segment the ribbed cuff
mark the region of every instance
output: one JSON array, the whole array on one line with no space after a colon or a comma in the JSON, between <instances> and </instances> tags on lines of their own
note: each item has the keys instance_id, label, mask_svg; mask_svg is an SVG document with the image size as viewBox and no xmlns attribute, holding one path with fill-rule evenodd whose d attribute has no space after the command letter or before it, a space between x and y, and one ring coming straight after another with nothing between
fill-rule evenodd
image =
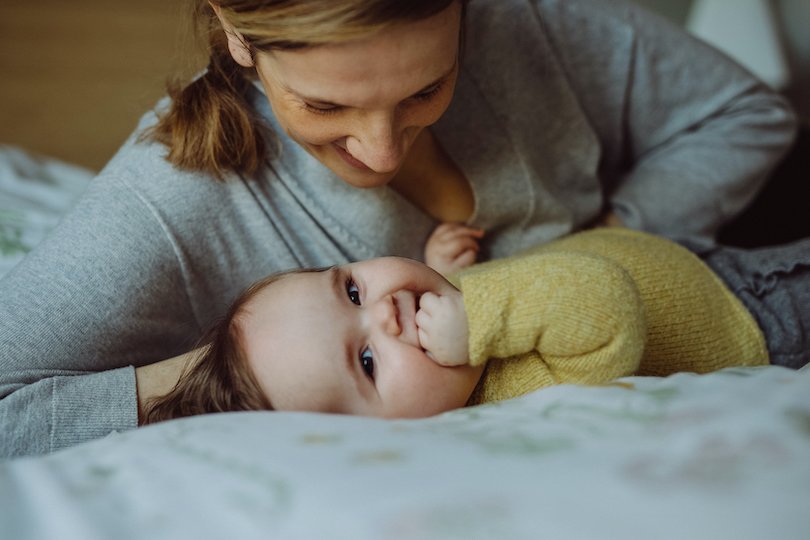
<instances>
[{"instance_id":1,"label":"ribbed cuff","mask_svg":"<svg viewBox=\"0 0 810 540\"><path fill-rule=\"evenodd\" d=\"M121 368L88 375L53 378L52 425L50 451L53 451L103 437L114 431L126 431L137 427L137 396L134 366Z\"/></svg>"}]
</instances>

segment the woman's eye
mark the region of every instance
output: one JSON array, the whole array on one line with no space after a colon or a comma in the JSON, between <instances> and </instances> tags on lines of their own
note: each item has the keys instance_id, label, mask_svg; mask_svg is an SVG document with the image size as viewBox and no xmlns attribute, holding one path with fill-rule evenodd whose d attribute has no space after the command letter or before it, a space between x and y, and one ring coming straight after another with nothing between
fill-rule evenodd
<instances>
[{"instance_id":1,"label":"woman's eye","mask_svg":"<svg viewBox=\"0 0 810 540\"><path fill-rule=\"evenodd\" d=\"M443 85L441 83L432 90L419 94L417 94L413 97L420 101L428 101L438 94L441 89Z\"/></svg>"},{"instance_id":2,"label":"woman's eye","mask_svg":"<svg viewBox=\"0 0 810 540\"><path fill-rule=\"evenodd\" d=\"M337 106L329 107L319 107L305 103L304 103L306 110L316 114L327 115L336 113L342 108Z\"/></svg>"},{"instance_id":3,"label":"woman's eye","mask_svg":"<svg viewBox=\"0 0 810 540\"><path fill-rule=\"evenodd\" d=\"M346 289L350 300L357 305L361 305L360 297L358 288L356 286L353 281L349 280L347 283Z\"/></svg>"},{"instance_id":4,"label":"woman's eye","mask_svg":"<svg viewBox=\"0 0 810 540\"><path fill-rule=\"evenodd\" d=\"M373 357L371 351L367 348L361 353L360 358L361 365L363 369L370 378L374 379L374 362Z\"/></svg>"}]
</instances>

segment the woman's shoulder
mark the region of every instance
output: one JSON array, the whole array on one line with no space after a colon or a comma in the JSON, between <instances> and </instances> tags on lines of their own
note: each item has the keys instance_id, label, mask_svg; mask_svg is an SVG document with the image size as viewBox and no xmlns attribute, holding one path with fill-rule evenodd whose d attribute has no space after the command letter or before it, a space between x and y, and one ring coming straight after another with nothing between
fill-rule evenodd
<instances>
[{"instance_id":1,"label":"woman's shoulder","mask_svg":"<svg viewBox=\"0 0 810 540\"><path fill-rule=\"evenodd\" d=\"M468 34L473 41L479 37L496 36L500 31L518 37L520 42L525 41L528 35L541 34L548 42L557 57L590 57L595 53L605 62L614 57L623 57L640 34L665 39L680 39L687 34L664 18L633 3L619 0L483 0L470 3L468 18ZM491 41L497 48L497 41Z\"/></svg>"},{"instance_id":2,"label":"woman's shoulder","mask_svg":"<svg viewBox=\"0 0 810 540\"><path fill-rule=\"evenodd\" d=\"M632 24L640 12L638 6L631 3L615 0L479 0L470 3L468 10L468 23L475 27L481 25L532 25L538 22L548 31L556 32L576 23L587 26Z\"/></svg>"},{"instance_id":3,"label":"woman's shoulder","mask_svg":"<svg viewBox=\"0 0 810 540\"><path fill-rule=\"evenodd\" d=\"M97 188L107 185L125 185L140 198L162 205L170 202L174 205L178 199L190 202L196 199L216 198L234 187L234 182L220 181L211 175L201 171L183 170L172 165L167 159L169 148L149 137L149 129L156 123L162 107L167 103L166 99L161 101L155 109L144 114L133 132L105 166L94 181Z\"/></svg>"},{"instance_id":4,"label":"woman's shoulder","mask_svg":"<svg viewBox=\"0 0 810 540\"><path fill-rule=\"evenodd\" d=\"M554 108L578 108L582 94L593 94L602 97L599 103L621 99L623 92L614 96L610 89L616 82L623 89L640 24L647 24L636 20L639 14L634 6L609 0L484 0L471 3L468 17L464 67L479 86L496 88L492 96L508 95L533 103L554 103ZM538 91L545 94L538 100Z\"/></svg>"}]
</instances>

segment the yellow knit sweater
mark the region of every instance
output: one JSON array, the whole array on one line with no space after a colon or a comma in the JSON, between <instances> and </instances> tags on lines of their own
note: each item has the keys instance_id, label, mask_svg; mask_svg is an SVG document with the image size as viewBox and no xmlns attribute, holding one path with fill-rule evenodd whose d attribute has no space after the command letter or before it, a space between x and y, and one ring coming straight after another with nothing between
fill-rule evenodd
<instances>
[{"instance_id":1,"label":"yellow knit sweater","mask_svg":"<svg viewBox=\"0 0 810 540\"><path fill-rule=\"evenodd\" d=\"M506 259L478 264L450 278L463 291L470 332L470 363L475 366L488 361L483 377L470 399L470 405L515 397L545 386L564 383L597 384L630 374L663 376L682 371L704 373L730 366L767 365L768 357L764 336L750 313L707 266L689 251L662 238L626 229L600 229L579 233Z\"/></svg>"}]
</instances>

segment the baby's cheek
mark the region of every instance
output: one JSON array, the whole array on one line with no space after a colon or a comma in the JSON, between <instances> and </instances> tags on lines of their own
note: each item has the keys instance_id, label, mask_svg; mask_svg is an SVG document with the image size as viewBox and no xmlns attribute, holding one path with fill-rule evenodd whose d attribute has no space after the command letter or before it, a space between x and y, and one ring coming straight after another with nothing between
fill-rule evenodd
<instances>
[{"instance_id":1,"label":"baby's cheek","mask_svg":"<svg viewBox=\"0 0 810 540\"><path fill-rule=\"evenodd\" d=\"M428 358L432 365L428 383L437 406L442 409L436 413L461 407L466 403L478 382L483 371L482 368L467 366L447 367L441 366Z\"/></svg>"}]
</instances>

